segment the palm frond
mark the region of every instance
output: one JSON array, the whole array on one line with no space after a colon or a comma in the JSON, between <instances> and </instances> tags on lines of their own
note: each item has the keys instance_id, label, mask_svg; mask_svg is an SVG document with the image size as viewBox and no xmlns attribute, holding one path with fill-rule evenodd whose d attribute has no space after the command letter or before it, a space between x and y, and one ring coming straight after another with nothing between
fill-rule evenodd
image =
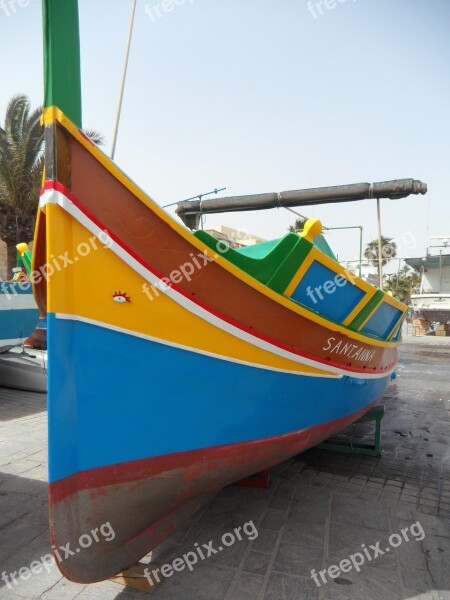
<instances>
[{"instance_id":1,"label":"palm frond","mask_svg":"<svg viewBox=\"0 0 450 600\"><path fill-rule=\"evenodd\" d=\"M83 133L94 143L98 146L101 146L105 144L105 137L101 134L93 130L84 130Z\"/></svg>"}]
</instances>

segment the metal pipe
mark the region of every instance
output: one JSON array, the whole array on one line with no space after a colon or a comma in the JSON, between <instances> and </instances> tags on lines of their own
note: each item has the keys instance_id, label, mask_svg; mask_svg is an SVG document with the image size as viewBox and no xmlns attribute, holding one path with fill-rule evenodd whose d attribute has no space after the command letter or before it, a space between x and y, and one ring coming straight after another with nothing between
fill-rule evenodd
<instances>
[{"instance_id":1,"label":"metal pipe","mask_svg":"<svg viewBox=\"0 0 450 600\"><path fill-rule=\"evenodd\" d=\"M129 57L135 15L137 0L132 0L132 6L130 23L127 42L124 62L119 99L114 130L111 153L111 159L114 159L121 113L124 93L125 84L127 72Z\"/></svg>"},{"instance_id":2,"label":"metal pipe","mask_svg":"<svg viewBox=\"0 0 450 600\"><path fill-rule=\"evenodd\" d=\"M289 207L354 201L372 198L385 198L396 199L406 197L412 194L425 194L427 190L426 184L414 179L403 179L370 184L364 183L287 191L276 193L270 193L202 200L195 200L191 202L179 202L176 212L187 226L194 230L198 225L200 214L258 210L281 207Z\"/></svg>"},{"instance_id":3,"label":"metal pipe","mask_svg":"<svg viewBox=\"0 0 450 600\"><path fill-rule=\"evenodd\" d=\"M363 245L363 227L361 226L359 226L360 230L360 240L359 259L359 276L361 279L362 275L362 265Z\"/></svg>"},{"instance_id":4,"label":"metal pipe","mask_svg":"<svg viewBox=\"0 0 450 600\"><path fill-rule=\"evenodd\" d=\"M359 277L361 277L362 271L362 263L363 241L363 227L361 226L344 226L342 227L323 227L324 230L337 230L354 229L358 229L360 230L359 241L359 266L358 264Z\"/></svg>"},{"instance_id":5,"label":"metal pipe","mask_svg":"<svg viewBox=\"0 0 450 600\"><path fill-rule=\"evenodd\" d=\"M383 287L383 283L382 260L382 246L381 227L380 204L380 198L377 198L377 214L378 236L378 267L379 283L379 287L382 291Z\"/></svg>"}]
</instances>

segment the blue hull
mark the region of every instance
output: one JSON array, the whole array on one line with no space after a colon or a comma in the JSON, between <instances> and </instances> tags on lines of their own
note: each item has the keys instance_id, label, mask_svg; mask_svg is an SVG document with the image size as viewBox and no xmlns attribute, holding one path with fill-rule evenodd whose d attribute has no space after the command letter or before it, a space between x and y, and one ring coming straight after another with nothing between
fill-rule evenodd
<instances>
[{"instance_id":1,"label":"blue hull","mask_svg":"<svg viewBox=\"0 0 450 600\"><path fill-rule=\"evenodd\" d=\"M82 471L135 460L283 435L339 419L366 408L382 395L390 377L359 379L347 376L335 378L298 375L249 366L154 342L94 325L72 320L56 319L54 315L48 315L49 343L49 356L58 356L58 368L49 363L49 420L52 424L49 441L50 481L53 482Z\"/></svg>"}]
</instances>

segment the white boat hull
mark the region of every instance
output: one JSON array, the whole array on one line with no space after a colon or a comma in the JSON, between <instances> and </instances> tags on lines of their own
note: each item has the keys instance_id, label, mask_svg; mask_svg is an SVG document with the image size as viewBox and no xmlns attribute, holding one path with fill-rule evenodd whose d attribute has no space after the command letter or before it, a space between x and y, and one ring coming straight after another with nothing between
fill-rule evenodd
<instances>
[{"instance_id":1,"label":"white boat hull","mask_svg":"<svg viewBox=\"0 0 450 600\"><path fill-rule=\"evenodd\" d=\"M23 352L21 348L14 348L0 355L0 386L28 391L46 393L47 389L47 352L32 350Z\"/></svg>"},{"instance_id":2,"label":"white boat hull","mask_svg":"<svg viewBox=\"0 0 450 600\"><path fill-rule=\"evenodd\" d=\"M411 296L411 303L415 313L423 315L426 320L444 323L450 321L450 294L428 293L430 294L419 294Z\"/></svg>"}]
</instances>

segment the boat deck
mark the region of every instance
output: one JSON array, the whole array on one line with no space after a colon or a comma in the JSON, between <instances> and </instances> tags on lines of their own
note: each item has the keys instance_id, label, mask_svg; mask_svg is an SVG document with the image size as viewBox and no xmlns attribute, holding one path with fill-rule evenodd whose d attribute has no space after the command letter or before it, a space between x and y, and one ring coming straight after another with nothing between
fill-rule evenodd
<instances>
[{"instance_id":1,"label":"boat deck","mask_svg":"<svg viewBox=\"0 0 450 600\"><path fill-rule=\"evenodd\" d=\"M182 530L176 533L153 553L153 561L160 566L195 550L194 544L212 544L218 550L223 535L253 520L259 536L251 542L255 531L248 525L242 540L204 560L200 560L192 569L174 573L152 592L153 600L257 600L406 599L437 600L450 598L450 572L447 565L450 552L450 373L450 338L407 337L401 349L397 380L389 388L383 400L387 411L382 423L383 455L377 458L339 454L313 449L272 469L270 488L261 489L232 486L224 490ZM47 504L46 395L0 389L0 571L9 575L49 554ZM17 585L0 580L0 599L81 600L146 598L143 592L124 588L110 581L92 585L73 584L62 578L55 565L25 578L16 575ZM327 573L319 588L311 577L311 570L321 571L362 550L380 542L380 549L386 549L389 537L419 521L425 535L422 541L405 540L382 555L365 561L359 572L354 568L333 580ZM358 424L351 427L352 438L366 438L371 430L371 424Z\"/></svg>"}]
</instances>

